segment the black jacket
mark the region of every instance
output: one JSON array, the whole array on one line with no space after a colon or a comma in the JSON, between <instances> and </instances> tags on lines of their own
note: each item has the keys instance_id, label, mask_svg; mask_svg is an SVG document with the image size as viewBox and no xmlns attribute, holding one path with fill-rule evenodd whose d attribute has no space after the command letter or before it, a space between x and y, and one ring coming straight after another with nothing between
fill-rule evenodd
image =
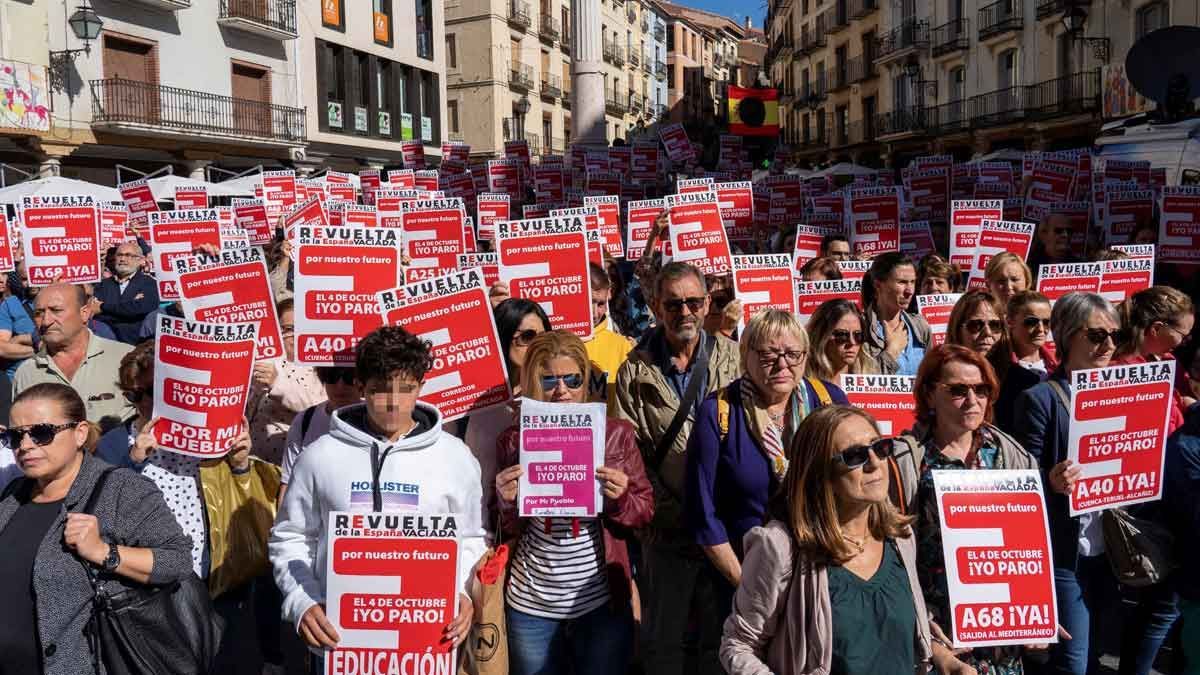
<instances>
[{"instance_id":1,"label":"black jacket","mask_svg":"<svg viewBox=\"0 0 1200 675\"><path fill-rule=\"evenodd\" d=\"M96 287L95 296L103 304L99 319L110 326L119 341L129 344L138 344L138 332L144 318L159 307L159 298L156 281L139 270L130 279L123 294L115 277L106 278Z\"/></svg>"}]
</instances>

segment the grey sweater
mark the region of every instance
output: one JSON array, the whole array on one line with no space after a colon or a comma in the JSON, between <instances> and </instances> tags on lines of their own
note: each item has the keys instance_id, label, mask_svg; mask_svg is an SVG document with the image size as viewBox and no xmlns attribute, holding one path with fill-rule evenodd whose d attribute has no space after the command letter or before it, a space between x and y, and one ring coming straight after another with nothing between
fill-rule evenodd
<instances>
[{"instance_id":1,"label":"grey sweater","mask_svg":"<svg viewBox=\"0 0 1200 675\"><path fill-rule=\"evenodd\" d=\"M90 565L74 555L62 542L67 512L82 512L101 472L110 465L91 456L85 456L78 474L64 501L61 512L44 537L37 553L33 582L44 671L46 675L76 675L93 672L91 652L84 629L90 617L92 590L84 565ZM150 480L128 469L116 469L108 478L94 509L104 540L126 546L152 549L155 558L149 583L161 584L184 578L192 572L190 537L184 535L158 489ZM11 494L0 502L0 532L6 527L19 507L17 496ZM105 575L101 577L106 590L114 594L136 585L122 577Z\"/></svg>"}]
</instances>

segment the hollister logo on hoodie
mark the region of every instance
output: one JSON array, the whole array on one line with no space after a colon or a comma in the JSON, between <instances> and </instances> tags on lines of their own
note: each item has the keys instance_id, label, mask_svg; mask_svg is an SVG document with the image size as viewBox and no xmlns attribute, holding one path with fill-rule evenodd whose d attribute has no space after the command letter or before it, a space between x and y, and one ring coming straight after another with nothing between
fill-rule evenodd
<instances>
[{"instance_id":1,"label":"hollister logo on hoodie","mask_svg":"<svg viewBox=\"0 0 1200 675\"><path fill-rule=\"evenodd\" d=\"M381 503L382 509L386 511L401 510L416 510L419 505L420 485L388 481L380 481ZM355 510L372 510L373 504L372 481L352 481L350 485L350 509Z\"/></svg>"}]
</instances>

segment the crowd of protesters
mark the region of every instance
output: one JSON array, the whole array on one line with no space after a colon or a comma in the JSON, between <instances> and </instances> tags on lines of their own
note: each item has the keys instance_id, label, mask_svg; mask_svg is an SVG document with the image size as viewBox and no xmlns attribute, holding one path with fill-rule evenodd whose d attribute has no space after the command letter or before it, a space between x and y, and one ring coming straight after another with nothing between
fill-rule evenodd
<instances>
[{"instance_id":1,"label":"crowd of protesters","mask_svg":"<svg viewBox=\"0 0 1200 675\"><path fill-rule=\"evenodd\" d=\"M1101 652L1117 653L1121 675L1146 675L1163 645L1174 639L1177 672L1200 673L1200 590L1193 564L1200 552L1200 363L1193 341L1195 306L1188 292L1154 285L1115 307L1098 294L1071 293L1052 303L1035 289L1040 266L1068 258L1065 227L1054 215L1041 224L1031 260L998 254L986 268L986 288L963 293L950 315L944 344L935 345L930 325L914 310L916 294L960 292L961 271L936 254L918 261L892 251L873 258L859 301L829 300L804 324L789 311L761 310L739 329L741 307L729 281L653 254L666 214L655 225L640 264L591 265L592 337L586 341L556 328L541 307L497 284L489 290L513 401L449 424L419 394L432 362L429 345L399 326L380 327L359 342L353 367L311 367L294 363L290 247L281 240L267 255L287 355L255 364L242 430L224 459L201 460L161 450L154 434L154 315L182 313L178 304L161 304L140 242L124 242L112 252L107 278L93 289L57 283L33 289L19 270L4 280L0 327L5 431L0 436L0 673L93 673L93 645L86 632L92 569L111 591L199 576L230 627L249 615L262 673L277 673L298 662L315 674L340 637L325 613L329 512L359 508L387 511L395 506L384 484L409 483L420 493L419 512L459 514L460 578L466 580L492 544L511 543L504 596L508 671L520 675L571 673L896 674L929 671L960 674L1096 673ZM1181 565L1165 582L1129 592L1110 570L1095 514L1071 517L1067 496L1081 472L1068 458L1070 374L1081 369L1180 358L1172 403L1164 498L1139 510L1174 533ZM1060 635L1055 643L956 650L950 643L950 609L933 470L1040 469L1046 488ZM596 470L605 505L597 519L517 517L520 478L518 412L520 398L556 403L606 402L605 464ZM913 375L916 425L889 437L837 387L841 374ZM846 237L830 236L797 275L807 280L840 279L838 261L853 257ZM477 609L468 583L443 639L456 648L468 638ZM225 647L218 661L233 672L246 672L240 655ZM773 237L775 251L792 252L786 228Z\"/></svg>"}]
</instances>

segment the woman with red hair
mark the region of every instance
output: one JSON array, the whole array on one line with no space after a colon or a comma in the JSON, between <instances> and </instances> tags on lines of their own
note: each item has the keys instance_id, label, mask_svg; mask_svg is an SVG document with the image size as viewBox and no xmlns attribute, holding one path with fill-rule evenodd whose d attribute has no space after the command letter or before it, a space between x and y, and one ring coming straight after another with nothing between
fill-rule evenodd
<instances>
[{"instance_id":1,"label":"woman with red hair","mask_svg":"<svg viewBox=\"0 0 1200 675\"><path fill-rule=\"evenodd\" d=\"M1013 438L991 425L993 410L999 387L995 373L983 354L964 346L944 343L928 352L922 362L914 382L917 422L913 429L896 439L913 454L913 464L919 473L900 471L908 513L918 516L915 526L918 558L918 574L931 617L938 628L948 629L951 618L942 546L941 527L932 475L934 470L966 470L1035 469L1035 461ZM1021 647L981 648L957 655L957 659L979 672L1015 674L1022 672Z\"/></svg>"}]
</instances>

